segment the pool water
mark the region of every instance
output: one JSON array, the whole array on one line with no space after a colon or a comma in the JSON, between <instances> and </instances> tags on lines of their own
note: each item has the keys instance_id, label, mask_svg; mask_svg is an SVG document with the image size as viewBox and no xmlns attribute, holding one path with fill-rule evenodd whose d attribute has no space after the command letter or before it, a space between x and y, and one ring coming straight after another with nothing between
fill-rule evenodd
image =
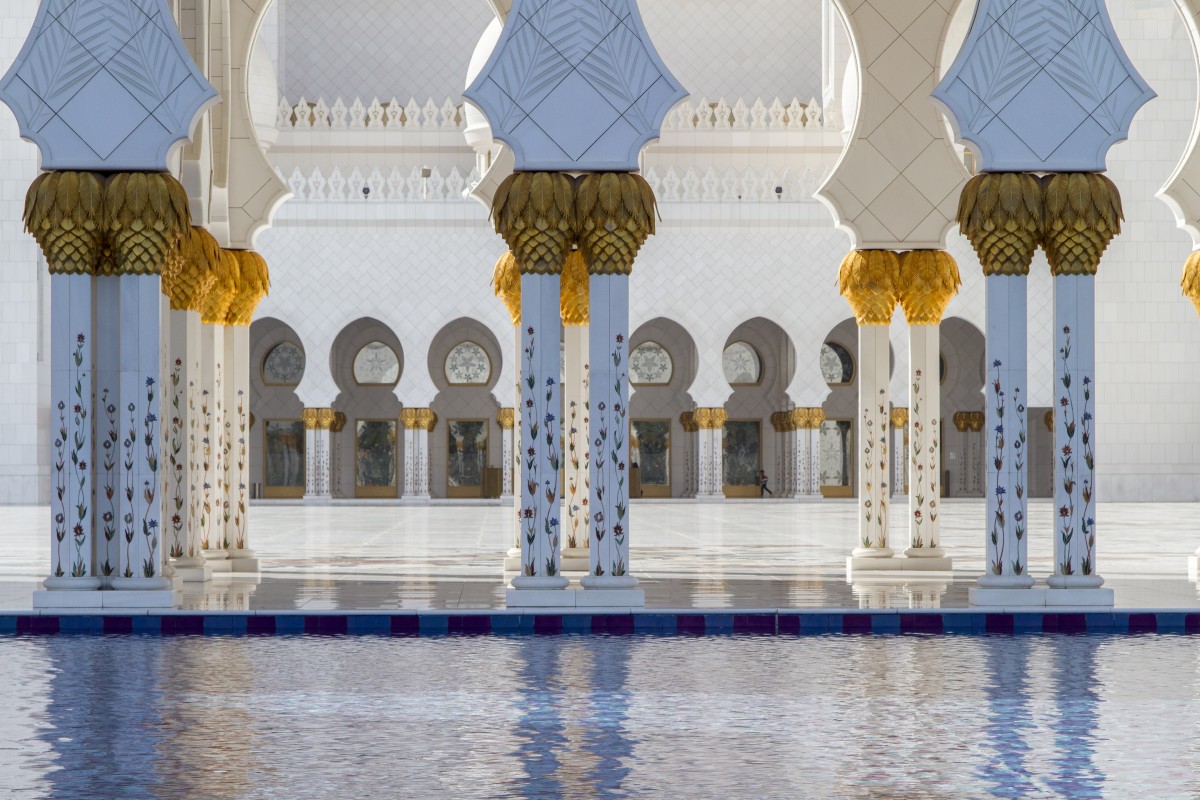
<instances>
[{"instance_id":1,"label":"pool water","mask_svg":"<svg viewBox=\"0 0 1200 800\"><path fill-rule=\"evenodd\" d=\"M66 637L0 639L0 796L8 798L765 798L1177 798L1200 796L1200 650L1195 639L1181 636L855 637L585 637L411 639L291 637L218 638Z\"/></svg>"}]
</instances>

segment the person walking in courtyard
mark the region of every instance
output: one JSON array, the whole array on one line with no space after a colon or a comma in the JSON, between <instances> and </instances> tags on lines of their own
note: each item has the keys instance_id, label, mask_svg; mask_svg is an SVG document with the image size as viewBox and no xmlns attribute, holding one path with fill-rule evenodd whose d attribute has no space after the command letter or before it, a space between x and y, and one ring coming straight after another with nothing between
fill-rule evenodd
<instances>
[{"instance_id":1,"label":"person walking in courtyard","mask_svg":"<svg viewBox=\"0 0 1200 800\"><path fill-rule=\"evenodd\" d=\"M757 481L760 487L760 497L764 497L767 494L775 494L768 488L768 477L765 470L760 469L757 474Z\"/></svg>"}]
</instances>

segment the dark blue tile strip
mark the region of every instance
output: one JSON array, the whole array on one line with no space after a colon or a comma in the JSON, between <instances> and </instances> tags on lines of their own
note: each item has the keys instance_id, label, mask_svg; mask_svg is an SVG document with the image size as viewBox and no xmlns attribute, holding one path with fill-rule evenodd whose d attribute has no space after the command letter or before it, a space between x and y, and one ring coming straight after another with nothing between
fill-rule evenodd
<instances>
[{"instance_id":1,"label":"dark blue tile strip","mask_svg":"<svg viewBox=\"0 0 1200 800\"><path fill-rule=\"evenodd\" d=\"M1011 613L932 611L842 613L838 612L681 613L547 614L281 614L53 615L0 615L0 636L87 635L234 635L365 635L407 637L422 636L533 635L774 635L853 634L857 635L1022 634L1200 634L1200 613L1187 611L1161 612L1098 611L1082 613L1031 611Z\"/></svg>"}]
</instances>

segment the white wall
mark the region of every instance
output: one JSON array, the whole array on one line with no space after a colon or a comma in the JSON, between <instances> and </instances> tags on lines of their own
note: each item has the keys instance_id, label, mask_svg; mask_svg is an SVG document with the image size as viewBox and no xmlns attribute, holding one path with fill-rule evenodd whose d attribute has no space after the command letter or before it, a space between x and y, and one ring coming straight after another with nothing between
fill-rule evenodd
<instances>
[{"instance_id":1,"label":"white wall","mask_svg":"<svg viewBox=\"0 0 1200 800\"><path fill-rule=\"evenodd\" d=\"M42 360L42 345L48 333L45 297L42 291L43 272L36 243L23 231L22 217L25 192L39 170L37 148L19 139L17 124L10 110L0 103L0 410L0 503L48 502L48 453L47 438L49 382L48 363ZM0 6L0 69L6 70L21 48L30 29L38 4L35 0L9 0Z\"/></svg>"}]
</instances>

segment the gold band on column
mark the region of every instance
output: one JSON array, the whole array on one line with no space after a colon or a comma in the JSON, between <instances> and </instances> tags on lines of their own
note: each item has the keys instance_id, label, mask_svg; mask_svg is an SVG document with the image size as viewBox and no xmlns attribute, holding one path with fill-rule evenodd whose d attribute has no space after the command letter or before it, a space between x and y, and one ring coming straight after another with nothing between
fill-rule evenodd
<instances>
[{"instance_id":1,"label":"gold band on column","mask_svg":"<svg viewBox=\"0 0 1200 800\"><path fill-rule=\"evenodd\" d=\"M1043 202L1042 187L1036 177L1027 173L983 173L969 180L962 191L957 212L957 220L963 233L971 242L979 258L985 275L1028 275L1035 251L1042 239L1043 225Z\"/></svg>"},{"instance_id":2,"label":"gold band on column","mask_svg":"<svg viewBox=\"0 0 1200 800\"><path fill-rule=\"evenodd\" d=\"M1095 275L1104 251L1115 236L1120 233L1123 212L1119 189L1105 176L1098 173L1057 173L1043 177L1043 203L1044 219L1042 244L1054 275Z\"/></svg>"},{"instance_id":3,"label":"gold band on column","mask_svg":"<svg viewBox=\"0 0 1200 800\"><path fill-rule=\"evenodd\" d=\"M1198 314L1200 314L1200 251L1196 251L1190 255L1185 265L1181 285L1184 293L1192 302Z\"/></svg>"},{"instance_id":4,"label":"gold band on column","mask_svg":"<svg viewBox=\"0 0 1200 800\"><path fill-rule=\"evenodd\" d=\"M948 252L936 250L914 250L899 254L898 302L904 311L908 325L934 325L939 324L950 301L957 293L962 282L956 262Z\"/></svg>"},{"instance_id":5,"label":"gold band on column","mask_svg":"<svg viewBox=\"0 0 1200 800\"><path fill-rule=\"evenodd\" d=\"M107 244L106 257L102 257L98 273L103 274L144 275L161 275L165 269L172 269L179 263L176 257L180 241L191 230L189 205L186 191L171 174L130 172L110 175L104 183L104 226Z\"/></svg>"},{"instance_id":6,"label":"gold band on column","mask_svg":"<svg viewBox=\"0 0 1200 800\"><path fill-rule=\"evenodd\" d=\"M567 257L560 280L560 312L563 324L569 326L582 326L589 325L590 301L589 273L582 251L572 250Z\"/></svg>"},{"instance_id":7,"label":"gold band on column","mask_svg":"<svg viewBox=\"0 0 1200 800\"><path fill-rule=\"evenodd\" d=\"M335 411L331 408L304 408L302 411L302 420L307 430L330 430L335 422Z\"/></svg>"},{"instance_id":8,"label":"gold band on column","mask_svg":"<svg viewBox=\"0 0 1200 800\"><path fill-rule=\"evenodd\" d=\"M513 252L509 251L499 258L494 268L491 285L496 296L501 299L510 315L513 326L520 325L521 315L521 301L520 270Z\"/></svg>"},{"instance_id":9,"label":"gold band on column","mask_svg":"<svg viewBox=\"0 0 1200 800\"><path fill-rule=\"evenodd\" d=\"M909 417L909 409L905 407L893 407L890 412L890 423L893 428L904 428L908 425Z\"/></svg>"},{"instance_id":10,"label":"gold band on column","mask_svg":"<svg viewBox=\"0 0 1200 800\"><path fill-rule=\"evenodd\" d=\"M339 433L344 430L347 420L346 413L339 411L335 411L333 420L330 426L331 433Z\"/></svg>"},{"instance_id":11,"label":"gold band on column","mask_svg":"<svg viewBox=\"0 0 1200 800\"><path fill-rule=\"evenodd\" d=\"M631 173L595 173L581 176L575 195L575 231L580 248L591 274L608 275L617 274L630 275L638 251L649 236L655 234L656 201L652 188L641 176Z\"/></svg>"},{"instance_id":12,"label":"gold band on column","mask_svg":"<svg viewBox=\"0 0 1200 800\"><path fill-rule=\"evenodd\" d=\"M820 428L825 419L825 415L823 409L818 407L798 407L789 412L792 419L792 424L796 430L811 430Z\"/></svg>"},{"instance_id":13,"label":"gold band on column","mask_svg":"<svg viewBox=\"0 0 1200 800\"><path fill-rule=\"evenodd\" d=\"M497 421L501 429L510 430L514 428L515 424L515 408L501 408L498 412L497 417Z\"/></svg>"},{"instance_id":14,"label":"gold band on column","mask_svg":"<svg viewBox=\"0 0 1200 800\"><path fill-rule=\"evenodd\" d=\"M853 308L858 325L889 325L898 300L896 284L899 272L899 259L896 253L888 250L856 250L849 253L842 262L839 273L839 287L841 294L847 298Z\"/></svg>"},{"instance_id":15,"label":"gold band on column","mask_svg":"<svg viewBox=\"0 0 1200 800\"><path fill-rule=\"evenodd\" d=\"M163 292L168 298L172 310L202 311L207 296L217 281L220 256L220 247L216 240L206 229L192 226L186 236L181 239L177 257L178 265L168 273L164 273L162 286Z\"/></svg>"},{"instance_id":16,"label":"gold band on column","mask_svg":"<svg viewBox=\"0 0 1200 800\"><path fill-rule=\"evenodd\" d=\"M402 408L400 415L401 422L407 430L419 430L433 431L439 418L431 408Z\"/></svg>"},{"instance_id":17,"label":"gold band on column","mask_svg":"<svg viewBox=\"0 0 1200 800\"><path fill-rule=\"evenodd\" d=\"M694 412L690 411L682 412L679 419L681 425L686 433L692 433L698 431L699 428L696 422Z\"/></svg>"},{"instance_id":18,"label":"gold band on column","mask_svg":"<svg viewBox=\"0 0 1200 800\"><path fill-rule=\"evenodd\" d=\"M574 181L564 172L517 172L505 179L498 188L493 200L492 217L497 231L509 246L522 274L561 274L567 256L574 242Z\"/></svg>"},{"instance_id":19,"label":"gold band on column","mask_svg":"<svg viewBox=\"0 0 1200 800\"><path fill-rule=\"evenodd\" d=\"M23 218L26 230L37 240L47 261L50 274L82 275L96 272L104 246L103 213L104 177L90 172L47 172L38 176L31 184L27 192Z\"/></svg>"},{"instance_id":20,"label":"gold band on column","mask_svg":"<svg viewBox=\"0 0 1200 800\"><path fill-rule=\"evenodd\" d=\"M225 325L240 283L240 262L232 251L220 248L215 270L216 280L204 297L200 309L203 324Z\"/></svg>"},{"instance_id":21,"label":"gold band on column","mask_svg":"<svg viewBox=\"0 0 1200 800\"><path fill-rule=\"evenodd\" d=\"M696 408L693 413L693 417L698 430L718 430L723 429L728 418L728 412L723 408Z\"/></svg>"},{"instance_id":22,"label":"gold band on column","mask_svg":"<svg viewBox=\"0 0 1200 800\"><path fill-rule=\"evenodd\" d=\"M230 298L230 302L225 321L226 325L246 326L250 324L258 304L267 296L270 286L269 271L265 259L255 251L230 251L238 263L238 282Z\"/></svg>"}]
</instances>

